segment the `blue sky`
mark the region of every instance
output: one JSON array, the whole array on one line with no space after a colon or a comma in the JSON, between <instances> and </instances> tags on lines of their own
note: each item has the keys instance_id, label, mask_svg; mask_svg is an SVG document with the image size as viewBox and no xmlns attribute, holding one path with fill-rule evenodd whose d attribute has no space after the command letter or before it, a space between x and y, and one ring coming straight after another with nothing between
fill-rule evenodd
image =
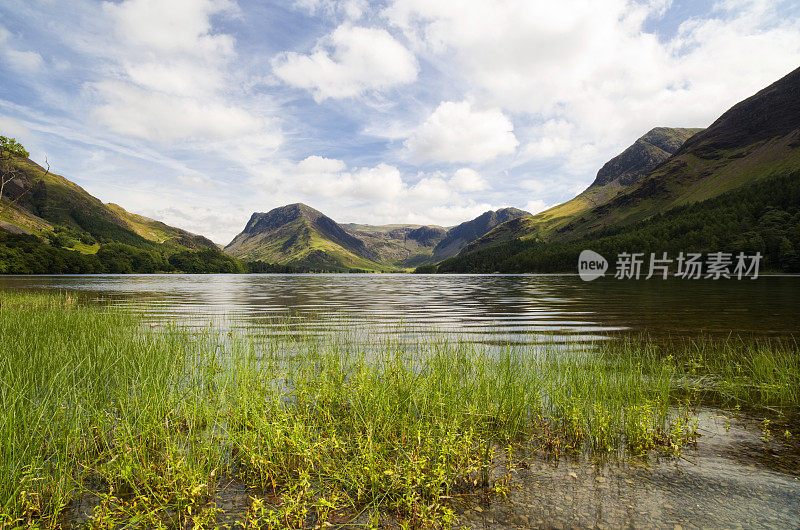
<instances>
[{"instance_id":1,"label":"blue sky","mask_svg":"<svg viewBox=\"0 0 800 530\"><path fill-rule=\"evenodd\" d=\"M560 2L528 0L388 0L384 2L317 0L267 2L244 0L126 0L113 2L38 0L4 1L0 6L0 134L19 138L37 161L49 160L52 168L102 200L227 243L244 225L251 213L302 200L341 222L457 224L493 207L512 206L537 211L571 198L591 183L599 166L654 126L706 127L728 107L800 66L800 6L795 2L754 0L684 1L565 0Z\"/></svg>"}]
</instances>

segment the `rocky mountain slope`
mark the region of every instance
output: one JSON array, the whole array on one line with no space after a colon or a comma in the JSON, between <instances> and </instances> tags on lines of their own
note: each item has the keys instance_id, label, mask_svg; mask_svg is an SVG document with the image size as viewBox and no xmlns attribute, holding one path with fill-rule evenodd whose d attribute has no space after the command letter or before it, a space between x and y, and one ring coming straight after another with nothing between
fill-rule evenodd
<instances>
[{"instance_id":1,"label":"rocky mountain slope","mask_svg":"<svg viewBox=\"0 0 800 530\"><path fill-rule=\"evenodd\" d=\"M433 251L433 261L440 261L457 254L465 247L486 234L499 225L512 220L530 216L530 213L516 208L505 208L495 211L487 211L475 219L462 223L448 231L446 235L436 246Z\"/></svg>"},{"instance_id":2,"label":"rocky mountain slope","mask_svg":"<svg viewBox=\"0 0 800 530\"><path fill-rule=\"evenodd\" d=\"M506 222L468 246L464 251L467 252L517 238L540 237L547 232L565 224L579 214L607 202L645 177L647 173L676 153L686 140L703 129L657 127L649 131L621 153L607 162L598 172L594 181L590 186L575 198L533 216L521 217L511 222Z\"/></svg>"},{"instance_id":3,"label":"rocky mountain slope","mask_svg":"<svg viewBox=\"0 0 800 530\"><path fill-rule=\"evenodd\" d=\"M380 261L402 267L412 267L432 260L433 248L447 235L447 230L441 226L427 225L406 225L402 224L382 225L351 224L341 225L345 230L362 240L368 248L380 256Z\"/></svg>"},{"instance_id":4,"label":"rocky mountain slope","mask_svg":"<svg viewBox=\"0 0 800 530\"><path fill-rule=\"evenodd\" d=\"M486 212L477 218L447 230L439 226L394 224L379 226L360 224L339 224L310 206L298 203L277 208L265 213L254 213L242 232L225 247L225 251L232 256L248 260L260 260L270 264L287 265L313 270L349 270L356 269L384 271L405 269L454 255L465 245L506 220L530 214L514 208Z\"/></svg>"},{"instance_id":5,"label":"rocky mountain slope","mask_svg":"<svg viewBox=\"0 0 800 530\"><path fill-rule=\"evenodd\" d=\"M367 248L363 241L347 232L337 223L320 212L302 203L296 203L277 208L265 213L254 213L241 233L236 236L225 248L226 253L238 258L263 261L268 263L331 270L364 269L374 269L379 258L377 253Z\"/></svg>"},{"instance_id":6,"label":"rocky mountain slope","mask_svg":"<svg viewBox=\"0 0 800 530\"><path fill-rule=\"evenodd\" d=\"M619 172L612 178L600 174L593 185L574 199L538 215L505 223L463 250L460 256L443 269L458 270L474 270L482 267L481 261L496 261L497 255L503 255L507 261L514 261L514 254L538 242L560 244L566 241L586 239L596 233L624 233L628 226L643 231L641 224L676 209L702 203L723 195L737 201L744 200L738 191L775 178L792 178L800 173L800 68L732 107L706 129L692 135L669 157L626 186L620 182L618 191L609 197L604 192L595 204L588 204L598 191L614 184L625 172ZM452 266L459 260L472 263L469 267ZM762 193L761 197L770 197L771 191ZM537 253L545 251L545 247L538 247ZM762 235L755 239L769 239Z\"/></svg>"}]
</instances>

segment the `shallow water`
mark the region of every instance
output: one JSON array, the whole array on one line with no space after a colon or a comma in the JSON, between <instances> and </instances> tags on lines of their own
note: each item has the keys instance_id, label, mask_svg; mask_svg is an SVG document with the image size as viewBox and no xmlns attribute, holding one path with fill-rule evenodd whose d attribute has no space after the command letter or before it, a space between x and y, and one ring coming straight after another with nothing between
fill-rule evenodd
<instances>
[{"instance_id":1,"label":"shallow water","mask_svg":"<svg viewBox=\"0 0 800 530\"><path fill-rule=\"evenodd\" d=\"M623 281L609 278L587 283L572 275L486 275L328 274L320 275L113 275L71 276L0 276L0 289L69 290L81 291L145 313L151 321L178 321L200 324L223 318L232 327L255 323L266 325L293 317L301 329L316 332L375 324L384 331L397 325L460 335L461 339L485 342L535 343L545 340L591 340L622 332L646 332L651 335L746 334L785 336L800 332L800 277L777 276L738 281L645 280Z\"/></svg>"},{"instance_id":2,"label":"shallow water","mask_svg":"<svg viewBox=\"0 0 800 530\"><path fill-rule=\"evenodd\" d=\"M466 507L461 522L466 527L483 528L698 528L800 528L800 462L795 445L788 445L778 437L763 442L755 418L735 417L708 410L699 414L701 437L695 447L684 449L681 459L668 458L595 463L582 459L563 458L557 461L533 455L523 459L524 465L512 466L509 498L475 503Z\"/></svg>"}]
</instances>

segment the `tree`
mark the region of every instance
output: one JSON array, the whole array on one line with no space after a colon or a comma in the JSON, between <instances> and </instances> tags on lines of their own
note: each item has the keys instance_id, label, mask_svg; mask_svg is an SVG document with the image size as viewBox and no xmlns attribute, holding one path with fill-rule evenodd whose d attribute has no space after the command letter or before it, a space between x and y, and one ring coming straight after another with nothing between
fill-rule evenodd
<instances>
[{"instance_id":1,"label":"tree","mask_svg":"<svg viewBox=\"0 0 800 530\"><path fill-rule=\"evenodd\" d=\"M29 157L29 153L16 139L0 136L0 203L1 204L6 185L15 179L18 175L20 170L16 163L16 159ZM49 161L45 157L45 162L47 166L44 176L48 175L50 168ZM12 204L24 195L24 193L8 203ZM0 214L4 208L0 205Z\"/></svg>"}]
</instances>

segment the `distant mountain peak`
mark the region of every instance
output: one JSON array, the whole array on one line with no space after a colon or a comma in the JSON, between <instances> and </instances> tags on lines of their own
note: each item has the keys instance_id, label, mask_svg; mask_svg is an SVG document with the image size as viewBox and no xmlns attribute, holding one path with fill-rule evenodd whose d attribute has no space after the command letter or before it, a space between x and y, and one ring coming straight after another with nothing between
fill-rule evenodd
<instances>
[{"instance_id":1,"label":"distant mountain peak","mask_svg":"<svg viewBox=\"0 0 800 530\"><path fill-rule=\"evenodd\" d=\"M502 223L518 218L530 216L530 213L513 207L506 207L494 211L489 210L474 219L460 224L450 229L445 237L434 247L434 259L441 260L456 255L466 246L484 235Z\"/></svg>"},{"instance_id":2,"label":"distant mountain peak","mask_svg":"<svg viewBox=\"0 0 800 530\"><path fill-rule=\"evenodd\" d=\"M369 265L379 257L365 246L363 241L349 233L333 220L317 210L303 203L293 203L275 208L265 213L257 212L252 214L243 231L232 240L224 249L236 257L251 259L264 259L272 263L282 263L302 264L311 267L319 265L328 267L339 262L342 268L357 268Z\"/></svg>"},{"instance_id":3,"label":"distant mountain peak","mask_svg":"<svg viewBox=\"0 0 800 530\"><path fill-rule=\"evenodd\" d=\"M621 153L604 164L597 173L595 181L591 184L590 188L604 186L615 182L623 186L631 185L643 178L648 172L677 152L688 139L702 130L693 128L679 128L657 127L647 132Z\"/></svg>"},{"instance_id":4,"label":"distant mountain peak","mask_svg":"<svg viewBox=\"0 0 800 530\"><path fill-rule=\"evenodd\" d=\"M253 233L273 230L301 217L305 217L312 221L325 217L321 212L303 203L294 203L278 207L266 212L254 212L244 228L243 233Z\"/></svg>"}]
</instances>

